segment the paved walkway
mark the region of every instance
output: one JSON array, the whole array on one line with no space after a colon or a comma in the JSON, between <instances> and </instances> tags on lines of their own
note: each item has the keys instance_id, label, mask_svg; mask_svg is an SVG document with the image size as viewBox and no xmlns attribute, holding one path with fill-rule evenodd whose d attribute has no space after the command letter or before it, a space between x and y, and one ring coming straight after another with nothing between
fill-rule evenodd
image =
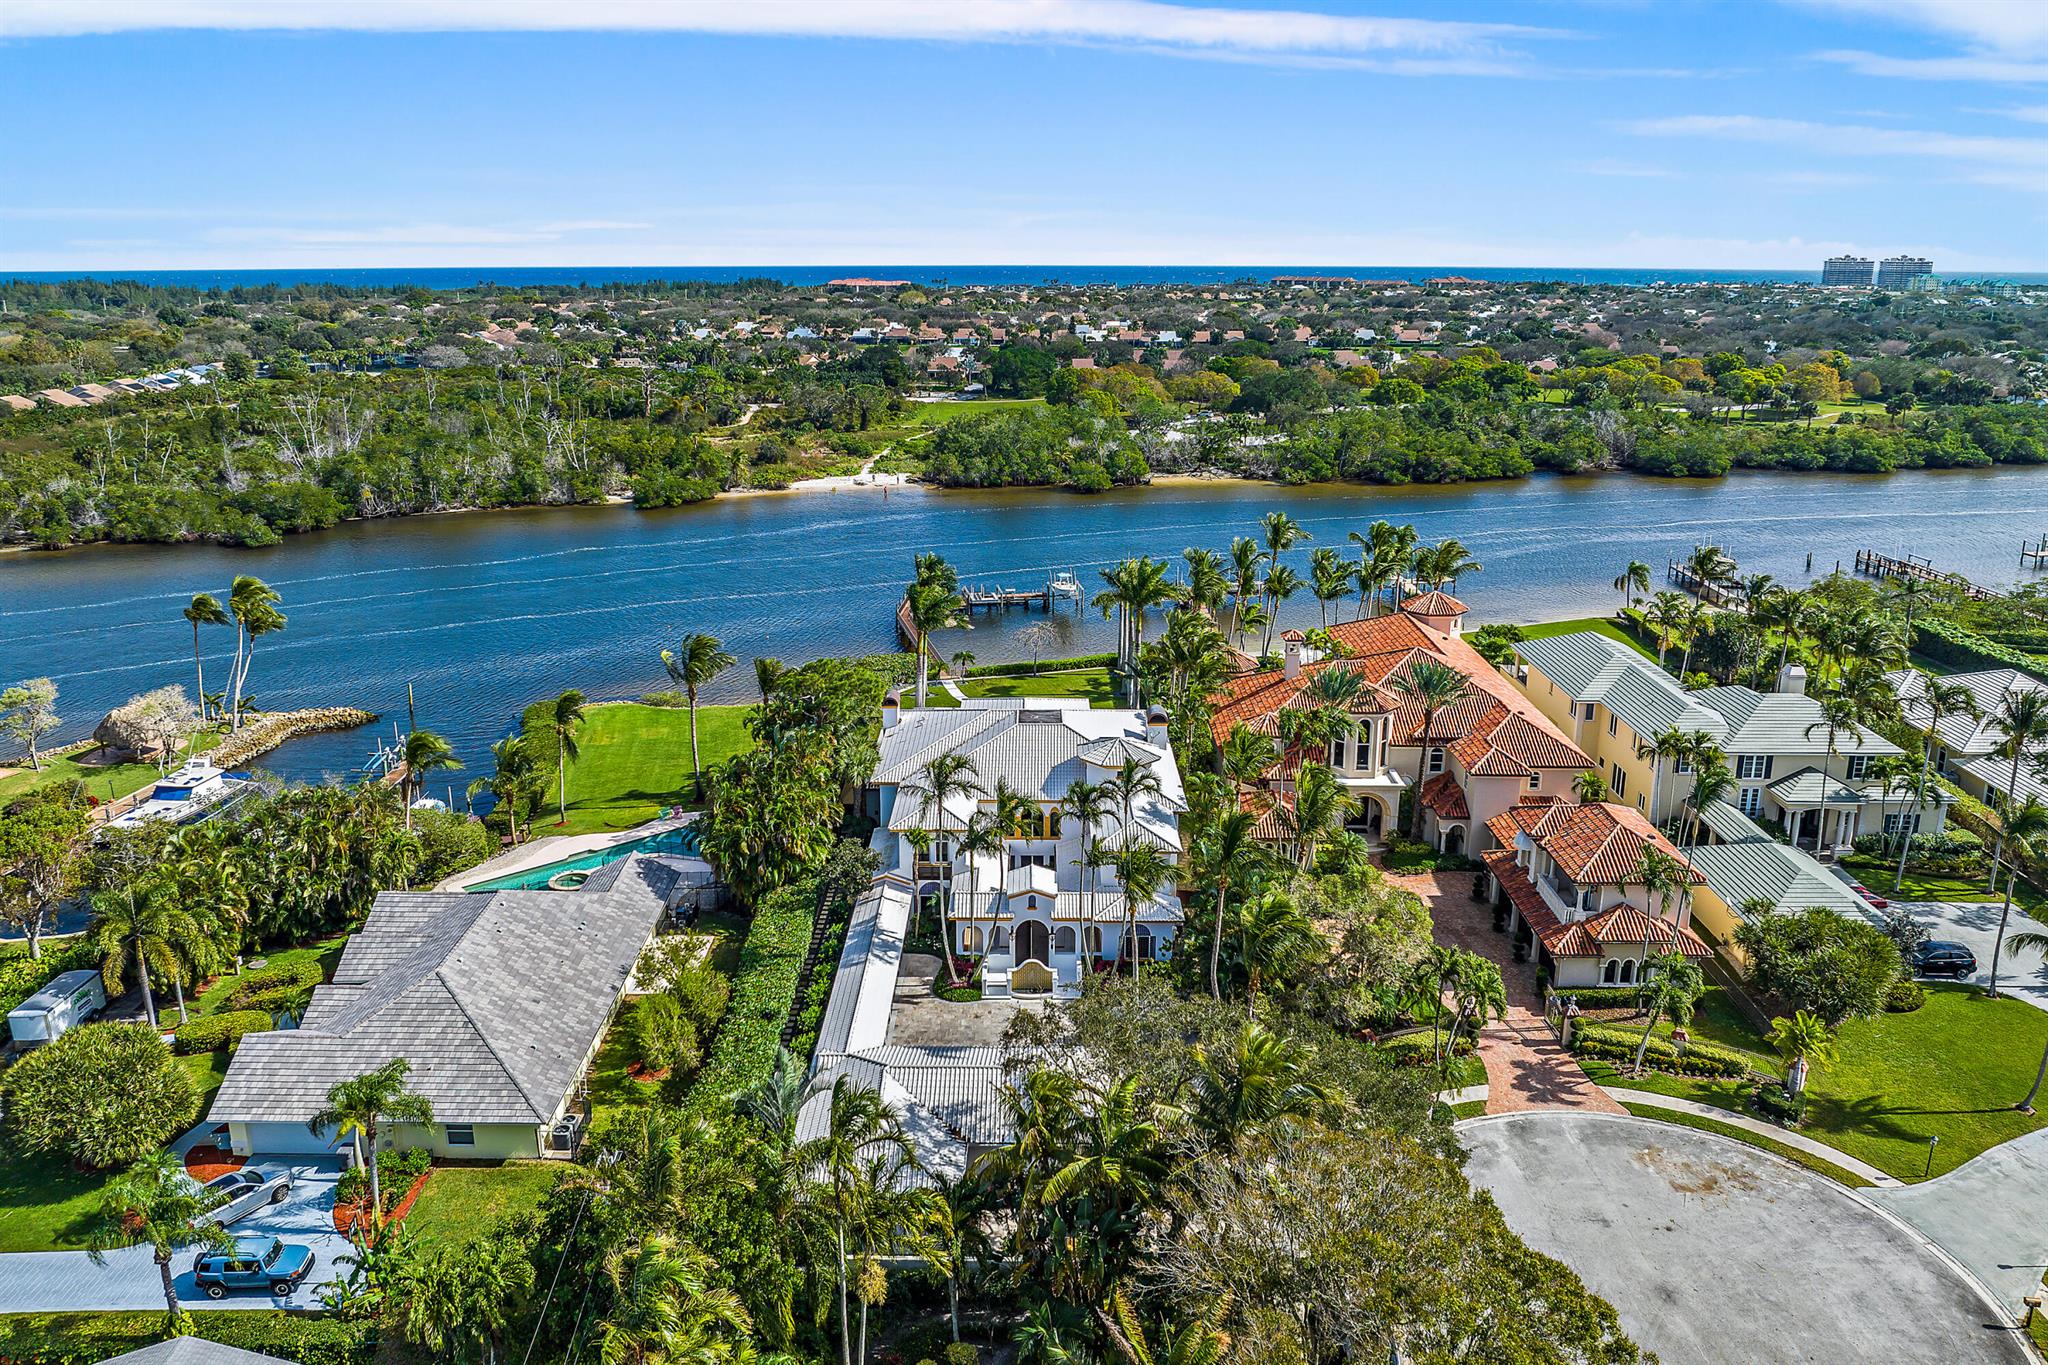
<instances>
[{"instance_id":1,"label":"paved walkway","mask_svg":"<svg viewBox=\"0 0 2048 1365\"><path fill-rule=\"evenodd\" d=\"M1472 951L1501 966L1509 1006L1504 1020L1489 1023L1480 1033L1476 1050L1488 1076L1487 1115L1542 1109L1564 1109L1620 1114L1626 1112L1587 1077L1573 1058L1559 1044L1543 1015L1531 963L1514 963L1508 935L1492 931L1491 909L1471 899L1472 872L1387 873L1389 880L1421 897L1430 908L1437 941Z\"/></svg>"},{"instance_id":2,"label":"paved walkway","mask_svg":"<svg viewBox=\"0 0 2048 1365\"><path fill-rule=\"evenodd\" d=\"M2024 1297L2040 1290L2044 1270L2048 1270L2048 1129L2042 1129L1995 1147L1943 1176L1913 1185L1866 1192L1873 1201L1926 1235L1966 1267L2017 1317Z\"/></svg>"},{"instance_id":3,"label":"paved walkway","mask_svg":"<svg viewBox=\"0 0 2048 1365\"><path fill-rule=\"evenodd\" d=\"M1687 1099L1619 1086L1604 1086L1604 1092L1621 1104L1633 1103L1708 1118L1806 1152L1865 1179L1881 1188L1903 1188L1904 1183L1877 1168L1835 1148L1803 1135L1744 1115Z\"/></svg>"},{"instance_id":4,"label":"paved walkway","mask_svg":"<svg viewBox=\"0 0 2048 1365\"><path fill-rule=\"evenodd\" d=\"M1866 1196L1731 1138L1626 1116L1553 1112L1470 1119L1457 1126L1472 1184L1492 1192L1508 1224L1534 1248L1570 1264L1592 1291L1612 1302L1628 1335L1667 1362L1706 1365L1799 1362L1803 1365L1864 1365L1875 1360L1956 1365L2019 1365L2035 1359L1984 1287L1923 1234Z\"/></svg>"}]
</instances>

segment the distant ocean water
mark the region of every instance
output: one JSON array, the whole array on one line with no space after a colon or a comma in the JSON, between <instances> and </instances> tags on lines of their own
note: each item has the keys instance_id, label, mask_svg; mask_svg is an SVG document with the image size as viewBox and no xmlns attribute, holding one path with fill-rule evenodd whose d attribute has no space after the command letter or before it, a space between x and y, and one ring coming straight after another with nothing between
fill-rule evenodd
<instances>
[{"instance_id":1,"label":"distant ocean water","mask_svg":"<svg viewBox=\"0 0 2048 1365\"><path fill-rule=\"evenodd\" d=\"M365 268L361 269L134 270L6 272L4 278L44 282L88 278L200 289L327 284L361 287L415 286L433 289L465 288L485 284L508 286L597 286L685 280L721 283L762 277L793 285L819 285L836 278L861 277L910 280L916 283L989 286L1059 284L1090 285L1222 284L1242 280L1266 281L1281 275L1338 275L1356 278L1413 281L1451 275L1493 281L1529 281L1626 286L1683 283L1819 283L1819 271L1515 268L1443 266L1308 266L891 265L743 266ZM1996 276L2019 283L2048 283L2048 273L2032 272Z\"/></svg>"}]
</instances>

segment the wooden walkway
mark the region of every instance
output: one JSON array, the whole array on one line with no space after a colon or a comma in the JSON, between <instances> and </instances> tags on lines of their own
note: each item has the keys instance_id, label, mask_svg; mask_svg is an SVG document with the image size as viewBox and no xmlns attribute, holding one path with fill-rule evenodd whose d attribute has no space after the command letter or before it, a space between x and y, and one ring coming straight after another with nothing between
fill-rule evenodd
<instances>
[{"instance_id":1,"label":"wooden walkway","mask_svg":"<svg viewBox=\"0 0 2048 1365\"><path fill-rule=\"evenodd\" d=\"M1858 549L1854 562L1856 571L1862 575L1892 580L1915 580L1953 589L1972 601L1990 601L2002 599L2004 594L1976 585L1960 574L1935 569L1928 559L1910 555L1903 559L1885 555L1870 549Z\"/></svg>"}]
</instances>

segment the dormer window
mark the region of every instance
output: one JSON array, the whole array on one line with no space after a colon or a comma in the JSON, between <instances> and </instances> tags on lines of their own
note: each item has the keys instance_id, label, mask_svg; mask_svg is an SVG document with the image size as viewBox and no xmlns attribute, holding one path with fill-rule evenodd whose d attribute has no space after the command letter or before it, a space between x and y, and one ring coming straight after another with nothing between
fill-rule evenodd
<instances>
[{"instance_id":1,"label":"dormer window","mask_svg":"<svg viewBox=\"0 0 2048 1365\"><path fill-rule=\"evenodd\" d=\"M1432 774L1441 773L1445 767L1445 750L1441 747L1433 747L1428 752L1427 771Z\"/></svg>"}]
</instances>

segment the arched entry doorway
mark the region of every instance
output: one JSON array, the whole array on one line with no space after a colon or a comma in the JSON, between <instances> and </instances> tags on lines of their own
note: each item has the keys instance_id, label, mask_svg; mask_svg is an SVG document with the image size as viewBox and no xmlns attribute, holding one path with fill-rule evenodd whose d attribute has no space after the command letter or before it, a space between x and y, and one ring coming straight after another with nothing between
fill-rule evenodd
<instances>
[{"instance_id":1,"label":"arched entry doorway","mask_svg":"<svg viewBox=\"0 0 2048 1365\"><path fill-rule=\"evenodd\" d=\"M1461 854L1464 848L1465 838L1465 831L1463 826L1459 824L1453 824L1446 829L1443 846L1444 852L1452 854Z\"/></svg>"},{"instance_id":2,"label":"arched entry doorway","mask_svg":"<svg viewBox=\"0 0 2048 1365\"><path fill-rule=\"evenodd\" d=\"M1034 921L1026 921L1018 925L1016 931L1016 958L1019 962L1030 960L1049 966L1049 936L1046 924Z\"/></svg>"}]
</instances>

